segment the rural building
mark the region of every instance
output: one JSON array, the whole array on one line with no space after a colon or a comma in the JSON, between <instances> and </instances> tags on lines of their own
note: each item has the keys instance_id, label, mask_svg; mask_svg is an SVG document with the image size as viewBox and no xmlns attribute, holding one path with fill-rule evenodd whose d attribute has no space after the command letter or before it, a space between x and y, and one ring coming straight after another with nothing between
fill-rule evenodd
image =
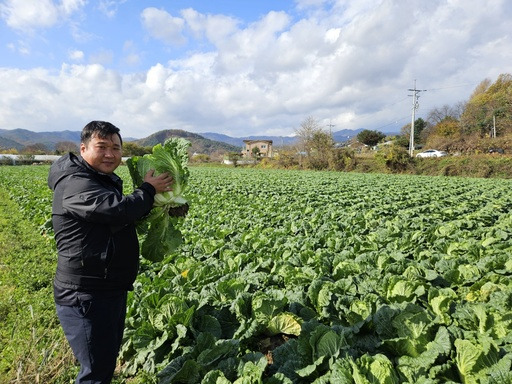
<instances>
[{"instance_id":1,"label":"rural building","mask_svg":"<svg viewBox=\"0 0 512 384\"><path fill-rule=\"evenodd\" d=\"M273 151L272 147L273 141L271 140L244 140L245 148L242 152L243 157L248 158L254 156L254 153L258 153L258 157L272 157L272 153Z\"/></svg>"}]
</instances>

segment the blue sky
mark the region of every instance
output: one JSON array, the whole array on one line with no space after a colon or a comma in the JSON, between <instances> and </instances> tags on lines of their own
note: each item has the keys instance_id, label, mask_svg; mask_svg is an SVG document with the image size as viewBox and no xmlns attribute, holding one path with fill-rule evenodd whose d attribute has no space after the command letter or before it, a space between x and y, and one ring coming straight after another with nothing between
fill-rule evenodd
<instances>
[{"instance_id":1,"label":"blue sky","mask_svg":"<svg viewBox=\"0 0 512 384\"><path fill-rule=\"evenodd\" d=\"M412 102L408 89L415 85L428 91L421 94L417 116L426 118L430 109L465 102L479 83L486 78L494 81L500 73L511 73L512 53L512 4L507 0L489 0L483 8L481 0L352 0L215 1L65 0L0 0L0 129L26 128L35 131L80 130L89 120L107 120L120 127L124 136L143 137L163 129L182 129L192 132L216 132L238 137L253 135L293 135L307 117L313 117L323 126L334 124L333 130L365 128L394 133L410 122Z\"/></svg>"}]
</instances>

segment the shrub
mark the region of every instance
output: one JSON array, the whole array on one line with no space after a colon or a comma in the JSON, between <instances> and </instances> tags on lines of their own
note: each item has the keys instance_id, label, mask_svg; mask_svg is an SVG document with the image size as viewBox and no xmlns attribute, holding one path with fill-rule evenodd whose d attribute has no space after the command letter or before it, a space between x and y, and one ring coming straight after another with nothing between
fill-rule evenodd
<instances>
[{"instance_id":1,"label":"shrub","mask_svg":"<svg viewBox=\"0 0 512 384\"><path fill-rule=\"evenodd\" d=\"M353 150L346 148L334 148L331 152L328 159L329 169L337 171L353 171L356 165L356 160L355 155Z\"/></svg>"},{"instance_id":2,"label":"shrub","mask_svg":"<svg viewBox=\"0 0 512 384\"><path fill-rule=\"evenodd\" d=\"M327 157L322 155L319 155L315 153L315 154L307 156L304 161L304 165L306 169L319 170L325 170L329 168L329 161Z\"/></svg>"},{"instance_id":3,"label":"shrub","mask_svg":"<svg viewBox=\"0 0 512 384\"><path fill-rule=\"evenodd\" d=\"M299 161L299 157L294 151L290 150L280 150L278 155L276 155L274 159L277 167L279 168L290 169L294 169L298 168L300 164Z\"/></svg>"},{"instance_id":4,"label":"shrub","mask_svg":"<svg viewBox=\"0 0 512 384\"><path fill-rule=\"evenodd\" d=\"M192 156L190 160L193 163L206 163L210 162L210 156L209 156L206 154L198 154L193 156Z\"/></svg>"},{"instance_id":5,"label":"shrub","mask_svg":"<svg viewBox=\"0 0 512 384\"><path fill-rule=\"evenodd\" d=\"M412 160L407 151L402 147L395 145L391 145L378 151L374 159L388 170L392 172L402 172L406 170L411 166Z\"/></svg>"}]
</instances>

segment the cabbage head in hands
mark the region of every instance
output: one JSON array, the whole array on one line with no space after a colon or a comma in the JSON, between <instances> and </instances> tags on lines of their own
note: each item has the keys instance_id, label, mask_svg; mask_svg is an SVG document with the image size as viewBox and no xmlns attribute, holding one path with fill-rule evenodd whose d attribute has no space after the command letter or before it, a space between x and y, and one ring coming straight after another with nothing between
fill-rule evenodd
<instances>
[{"instance_id":1,"label":"cabbage head in hands","mask_svg":"<svg viewBox=\"0 0 512 384\"><path fill-rule=\"evenodd\" d=\"M134 156L128 159L127 163L134 187L141 185L148 170L155 170L155 175L167 172L174 179L170 191L156 194L153 207L149 215L142 219L137 226L137 231L142 240L141 249L142 256L151 261L161 261L166 256L178 248L182 241L182 234L178 228L181 218L188 212L188 202L184 196L189 176L188 163L188 150L190 142L182 138L168 138L163 145L158 144L153 147L152 153L141 156ZM172 212L182 212L182 215L176 215Z\"/></svg>"}]
</instances>

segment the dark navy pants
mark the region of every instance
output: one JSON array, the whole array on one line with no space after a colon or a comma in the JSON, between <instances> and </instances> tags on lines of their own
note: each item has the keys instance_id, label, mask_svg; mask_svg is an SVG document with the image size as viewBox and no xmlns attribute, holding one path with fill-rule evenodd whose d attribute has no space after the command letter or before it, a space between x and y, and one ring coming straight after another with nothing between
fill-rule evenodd
<instances>
[{"instance_id":1,"label":"dark navy pants","mask_svg":"<svg viewBox=\"0 0 512 384\"><path fill-rule=\"evenodd\" d=\"M99 294L79 296L78 305L74 306L67 306L56 304L57 312L62 328L74 354L81 366L80 371L76 379L76 384L106 384L111 382L116 365L117 356L121 345L123 334L126 311L126 292L121 292L114 296L105 297Z\"/></svg>"}]
</instances>

